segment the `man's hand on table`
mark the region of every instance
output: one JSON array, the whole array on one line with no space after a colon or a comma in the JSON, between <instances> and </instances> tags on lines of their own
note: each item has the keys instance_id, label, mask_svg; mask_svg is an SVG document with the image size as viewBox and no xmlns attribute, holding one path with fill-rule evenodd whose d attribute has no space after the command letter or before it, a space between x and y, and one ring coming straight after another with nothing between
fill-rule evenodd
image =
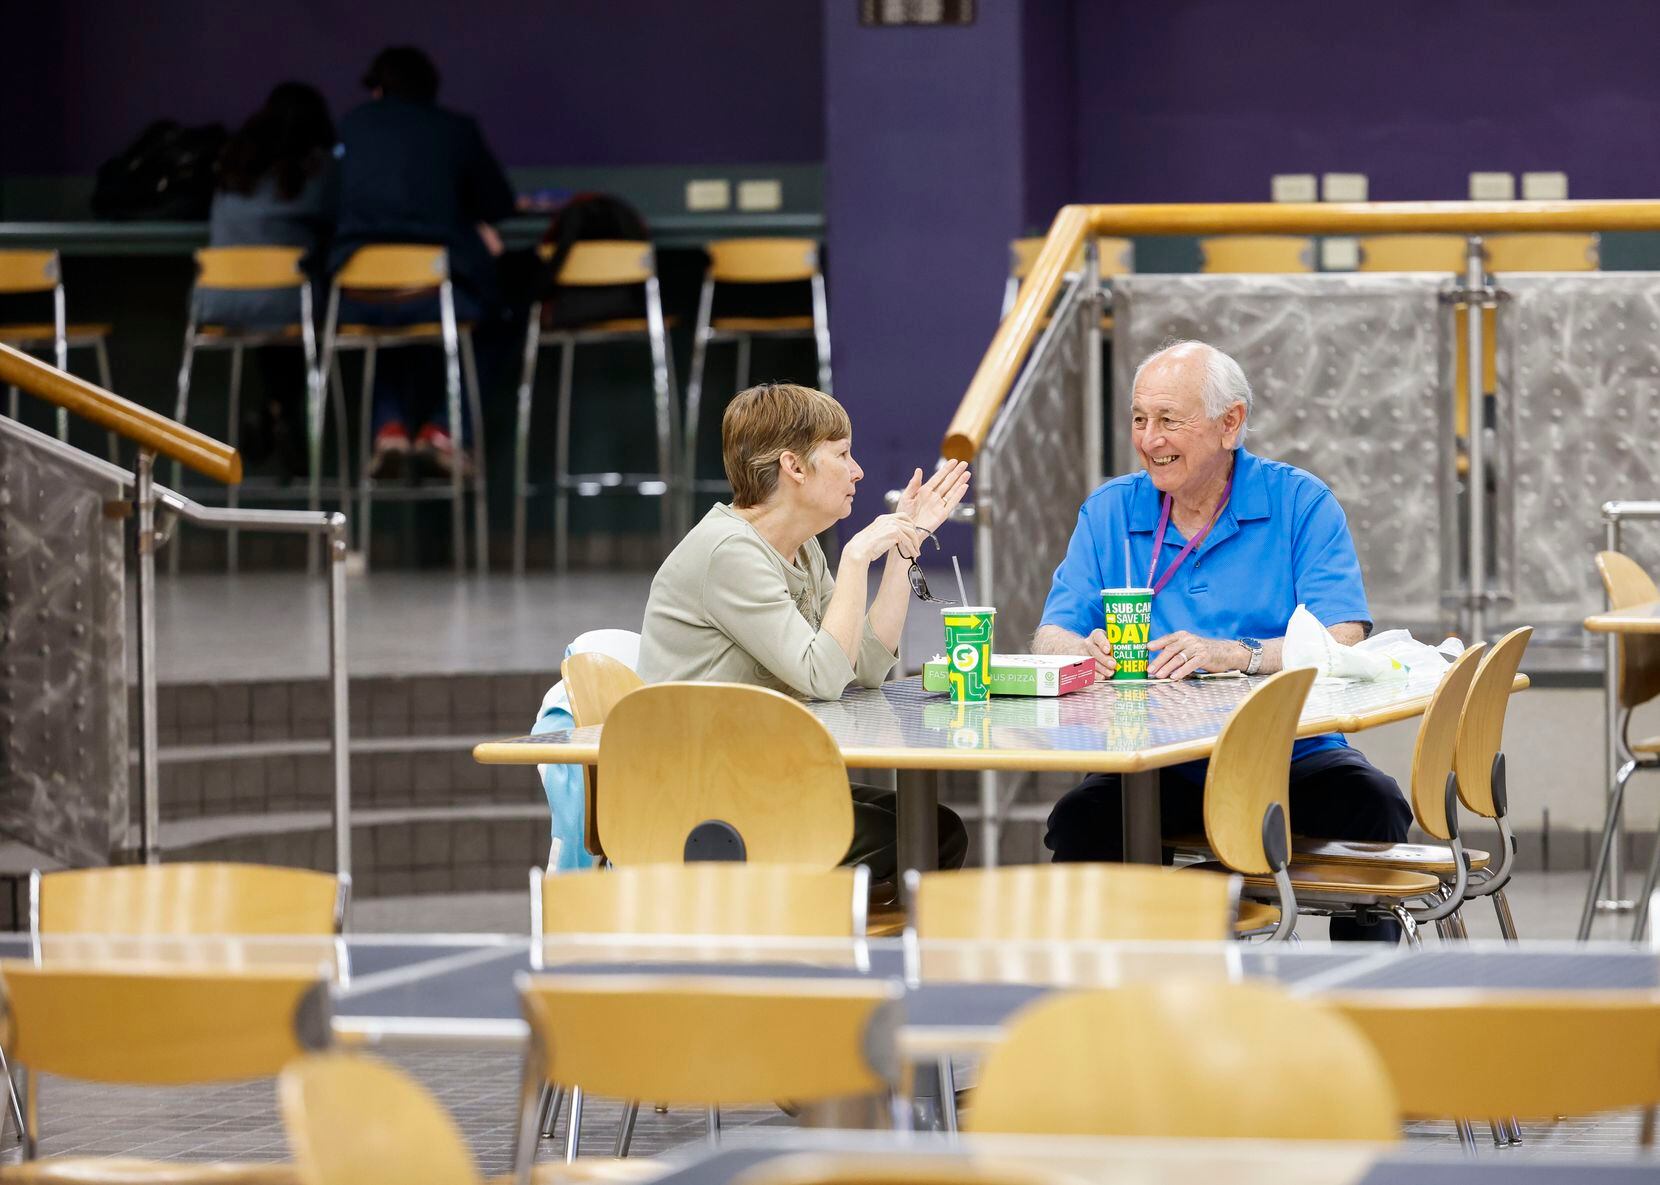
<instances>
[{"instance_id":1,"label":"man's hand on table","mask_svg":"<svg viewBox=\"0 0 1660 1185\"><path fill-rule=\"evenodd\" d=\"M1116 663L1104 630L1096 629L1082 640L1086 653L1095 660L1096 674L1096 681L1111 680L1116 670Z\"/></svg>"},{"instance_id":2,"label":"man's hand on table","mask_svg":"<svg viewBox=\"0 0 1660 1185\"><path fill-rule=\"evenodd\" d=\"M1244 646L1235 641L1203 638L1186 631L1179 631L1148 641L1149 652L1155 652L1149 663L1148 677L1178 680L1185 678L1199 671L1216 672L1245 669L1249 661L1249 653Z\"/></svg>"}]
</instances>

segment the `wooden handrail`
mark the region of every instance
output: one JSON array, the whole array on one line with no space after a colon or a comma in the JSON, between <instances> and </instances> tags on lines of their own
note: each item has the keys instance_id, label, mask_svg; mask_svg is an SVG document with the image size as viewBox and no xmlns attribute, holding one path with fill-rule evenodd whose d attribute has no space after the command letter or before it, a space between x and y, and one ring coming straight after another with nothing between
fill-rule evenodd
<instances>
[{"instance_id":1,"label":"wooden handrail","mask_svg":"<svg viewBox=\"0 0 1660 1185\"><path fill-rule=\"evenodd\" d=\"M971 461L981 447L1062 286L1066 269L1086 235L1189 235L1247 233L1295 234L1561 232L1660 230L1660 200L1556 202L1248 203L1180 205L1066 205L1056 217L1037 261L1020 290L1015 306L999 327L953 417L941 446L942 457Z\"/></svg>"},{"instance_id":2,"label":"wooden handrail","mask_svg":"<svg viewBox=\"0 0 1660 1185\"><path fill-rule=\"evenodd\" d=\"M242 481L242 461L237 449L85 381L15 349L0 345L0 385L16 386L147 449L178 462L203 475L228 485Z\"/></svg>"}]
</instances>

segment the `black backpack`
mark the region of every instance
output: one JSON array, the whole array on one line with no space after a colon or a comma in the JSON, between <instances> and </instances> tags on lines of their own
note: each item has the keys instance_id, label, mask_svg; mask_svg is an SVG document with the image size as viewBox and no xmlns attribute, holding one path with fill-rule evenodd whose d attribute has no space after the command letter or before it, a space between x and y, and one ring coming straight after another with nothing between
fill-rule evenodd
<instances>
[{"instance_id":1,"label":"black backpack","mask_svg":"<svg viewBox=\"0 0 1660 1185\"><path fill-rule=\"evenodd\" d=\"M539 279L538 289L544 328L568 328L600 320L645 317L644 294L639 286L561 288L553 282L574 243L585 240L650 240L649 228L640 213L620 197L599 193L579 193L554 212L542 241L554 247L552 260Z\"/></svg>"},{"instance_id":2,"label":"black backpack","mask_svg":"<svg viewBox=\"0 0 1660 1185\"><path fill-rule=\"evenodd\" d=\"M215 189L217 160L228 138L226 129L218 123L189 128L169 119L151 123L127 149L98 167L91 205L96 217L114 220L168 220L191 221L207 219Z\"/></svg>"}]
</instances>

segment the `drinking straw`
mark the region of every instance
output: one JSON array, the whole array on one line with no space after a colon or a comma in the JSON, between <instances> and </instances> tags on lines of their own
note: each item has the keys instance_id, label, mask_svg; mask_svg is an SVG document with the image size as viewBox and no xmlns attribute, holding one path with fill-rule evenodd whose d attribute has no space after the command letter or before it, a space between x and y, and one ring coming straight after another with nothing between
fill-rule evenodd
<instances>
[{"instance_id":1,"label":"drinking straw","mask_svg":"<svg viewBox=\"0 0 1660 1185\"><path fill-rule=\"evenodd\" d=\"M959 590L959 604L967 606L967 601L965 588L958 558L955 554L953 554L952 561Z\"/></svg>"},{"instance_id":2,"label":"drinking straw","mask_svg":"<svg viewBox=\"0 0 1660 1185\"><path fill-rule=\"evenodd\" d=\"M1123 542L1124 566L1124 588L1133 587L1133 574L1131 568L1131 547L1130 542L1126 536Z\"/></svg>"}]
</instances>

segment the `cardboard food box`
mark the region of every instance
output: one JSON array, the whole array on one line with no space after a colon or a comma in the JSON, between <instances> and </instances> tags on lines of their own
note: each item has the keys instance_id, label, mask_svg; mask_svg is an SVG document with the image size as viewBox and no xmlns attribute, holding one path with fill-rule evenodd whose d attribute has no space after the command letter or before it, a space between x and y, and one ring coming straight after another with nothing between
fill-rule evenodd
<instances>
[{"instance_id":1,"label":"cardboard food box","mask_svg":"<svg viewBox=\"0 0 1660 1185\"><path fill-rule=\"evenodd\" d=\"M1054 697L1089 687L1094 679L1094 662L1088 656L1016 655L992 654L990 688L991 695ZM946 658L937 655L923 665L923 690L943 693L948 691Z\"/></svg>"}]
</instances>

